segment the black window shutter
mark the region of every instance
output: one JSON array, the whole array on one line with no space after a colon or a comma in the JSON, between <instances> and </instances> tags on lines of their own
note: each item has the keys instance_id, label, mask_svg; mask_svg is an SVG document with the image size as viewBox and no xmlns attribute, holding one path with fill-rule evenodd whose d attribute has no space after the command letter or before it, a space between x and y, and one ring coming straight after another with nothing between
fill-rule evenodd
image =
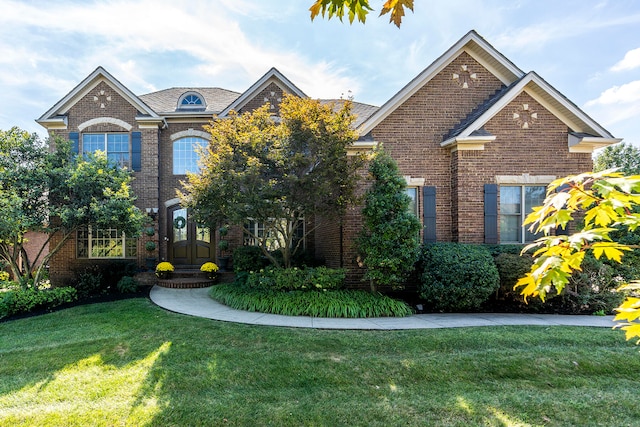
<instances>
[{"instance_id":1,"label":"black window shutter","mask_svg":"<svg viewBox=\"0 0 640 427\"><path fill-rule=\"evenodd\" d=\"M425 186L423 189L423 222L424 230L423 239L424 243L429 243L436 242L436 186Z\"/></svg>"},{"instance_id":2,"label":"black window shutter","mask_svg":"<svg viewBox=\"0 0 640 427\"><path fill-rule=\"evenodd\" d=\"M497 196L498 192L498 186L495 184L484 184L484 239L486 244L498 244L498 200Z\"/></svg>"},{"instance_id":3,"label":"black window shutter","mask_svg":"<svg viewBox=\"0 0 640 427\"><path fill-rule=\"evenodd\" d=\"M137 172L141 170L141 132L132 132L131 137L131 164L132 170Z\"/></svg>"},{"instance_id":4,"label":"black window shutter","mask_svg":"<svg viewBox=\"0 0 640 427\"><path fill-rule=\"evenodd\" d=\"M72 142L71 148L72 152L73 153L77 155L79 152L79 133L77 132L70 132L69 135L68 139Z\"/></svg>"}]
</instances>

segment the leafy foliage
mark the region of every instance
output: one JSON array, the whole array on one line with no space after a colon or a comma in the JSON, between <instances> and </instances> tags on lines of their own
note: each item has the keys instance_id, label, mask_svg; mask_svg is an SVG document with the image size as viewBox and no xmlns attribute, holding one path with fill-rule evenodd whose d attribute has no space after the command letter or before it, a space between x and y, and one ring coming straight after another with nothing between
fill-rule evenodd
<instances>
[{"instance_id":1,"label":"leafy foliage","mask_svg":"<svg viewBox=\"0 0 640 427\"><path fill-rule=\"evenodd\" d=\"M420 228L420 222L413 213L409 212L410 197L405 193L406 183L399 171L396 162L382 150L377 150L369 166L369 171L374 180L365 197L365 205L362 211L363 227L357 242L363 265L366 269L363 280L370 280L372 291L376 292L378 285L389 285L396 289L402 287L405 280L412 270L417 259L419 248L418 235Z\"/></svg>"},{"instance_id":2,"label":"leafy foliage","mask_svg":"<svg viewBox=\"0 0 640 427\"><path fill-rule=\"evenodd\" d=\"M636 248L617 239L614 232L627 229L633 232L640 226L640 214L636 213L636 209L640 203L640 175L624 176L618 172L605 171L594 173L588 173L558 179L549 185L546 198L543 205L534 209L524 222L537 232L543 232L544 236L527 246L525 250L536 249L534 253L535 262L529 272L517 282L517 286L525 297L538 296L544 301L552 290L560 292L570 283L570 276L575 273L581 271L587 252L592 252L596 259L604 258L618 263L622 262L622 256ZM640 288L639 281L634 281L620 289L632 293L618 309L617 320L626 332L627 339L640 336L640 300L636 297ZM554 236L556 228L565 229L569 221L582 216L584 222L581 230L571 235Z\"/></svg>"},{"instance_id":3,"label":"leafy foliage","mask_svg":"<svg viewBox=\"0 0 640 427\"><path fill-rule=\"evenodd\" d=\"M115 228L131 237L139 234L145 216L133 204L134 198L130 193L131 175L129 171L110 162L104 153L99 152L94 155L76 156L71 153L71 142L58 139L43 142L35 135L13 127L10 131L0 131L0 259L7 263L14 278L23 278L22 282L26 284L31 277L36 284L42 279L45 266L79 228L92 225L101 228ZM24 249L25 235L29 231L39 231L49 235L35 259L30 259ZM50 239L56 233L61 237L56 245L50 245ZM50 251L45 255L44 249L47 245Z\"/></svg>"},{"instance_id":4,"label":"leafy foliage","mask_svg":"<svg viewBox=\"0 0 640 427\"><path fill-rule=\"evenodd\" d=\"M351 25L356 17L360 23L364 23L369 12L373 10L370 6L368 0L316 0L314 4L310 7L311 17L312 20L320 14L324 18L326 13L329 19L335 16L342 20L346 12ZM386 0L381 9L380 16L390 13L390 23L394 23L399 28L401 25L402 19L405 14L405 7L413 11L413 0Z\"/></svg>"},{"instance_id":5,"label":"leafy foliage","mask_svg":"<svg viewBox=\"0 0 640 427\"><path fill-rule=\"evenodd\" d=\"M612 169L617 169L617 171L625 175L633 175L640 174L640 149L632 144L620 143L605 148L601 150L594 160L594 172L600 172Z\"/></svg>"},{"instance_id":6,"label":"leafy foliage","mask_svg":"<svg viewBox=\"0 0 640 427\"><path fill-rule=\"evenodd\" d=\"M344 269L331 269L326 267L308 268L301 269L297 268L282 269L278 268L269 267L258 271L250 272L247 279L246 284L251 288L286 291L298 290L317 291L322 291L339 289L343 287L346 273Z\"/></svg>"},{"instance_id":7,"label":"leafy foliage","mask_svg":"<svg viewBox=\"0 0 640 427\"><path fill-rule=\"evenodd\" d=\"M61 287L52 289L40 290L33 288L28 289L12 290L0 293L0 319L19 314L28 313L37 310L45 310L57 307L65 303L69 303L78 299L77 291L71 287Z\"/></svg>"},{"instance_id":8,"label":"leafy foliage","mask_svg":"<svg viewBox=\"0 0 640 427\"><path fill-rule=\"evenodd\" d=\"M258 242L265 256L275 265L289 267L295 254L302 249L302 239L296 239L297 227L302 219L315 218L314 225L306 227L305 234L309 234L326 221L334 220L345 212L347 204L355 199L355 189L358 178L357 170L362 163L358 156L347 156L347 149L358 136L352 127L354 119L349 100L336 105L325 105L316 100L285 96L279 107L280 121L273 120L269 104L241 115L231 113L228 119L214 121L208 128L212 137L210 146L203 153L200 174L188 174L188 182L184 183L185 193L181 193L183 204L194 209L195 214L203 224L228 223L243 227L244 231ZM246 223L249 218L265 225L264 233L258 236ZM280 249L283 257L281 263L271 252L275 246Z\"/></svg>"},{"instance_id":9,"label":"leafy foliage","mask_svg":"<svg viewBox=\"0 0 640 427\"><path fill-rule=\"evenodd\" d=\"M118 292L125 294L131 293L135 293L138 289L138 284L137 280L133 277L129 276L123 276L117 283L116 287L117 287Z\"/></svg>"},{"instance_id":10,"label":"leafy foliage","mask_svg":"<svg viewBox=\"0 0 640 427\"><path fill-rule=\"evenodd\" d=\"M426 300L434 309L450 311L478 309L498 288L500 279L495 265L488 249L483 246L459 243L437 243L424 246L421 257L422 269L421 281L419 285L420 296Z\"/></svg>"},{"instance_id":11,"label":"leafy foliage","mask_svg":"<svg viewBox=\"0 0 640 427\"><path fill-rule=\"evenodd\" d=\"M235 249L233 253L233 267L235 272L246 272L259 270L263 268L267 265L266 260L261 249L256 246L240 246Z\"/></svg>"},{"instance_id":12,"label":"leafy foliage","mask_svg":"<svg viewBox=\"0 0 640 427\"><path fill-rule=\"evenodd\" d=\"M403 317L412 314L411 308L405 303L380 294L354 290L333 290L325 292L311 292L299 290L286 292L274 290L250 288L233 284L224 284L213 287L210 292L212 298L224 304L236 309L258 312L296 316L360 318L377 317Z\"/></svg>"}]
</instances>

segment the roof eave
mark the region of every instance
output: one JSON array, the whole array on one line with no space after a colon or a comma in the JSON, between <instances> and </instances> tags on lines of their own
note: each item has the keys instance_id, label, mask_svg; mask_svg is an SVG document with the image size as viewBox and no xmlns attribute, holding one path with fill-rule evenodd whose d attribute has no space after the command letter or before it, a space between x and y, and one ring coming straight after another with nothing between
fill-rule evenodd
<instances>
[{"instance_id":1,"label":"roof eave","mask_svg":"<svg viewBox=\"0 0 640 427\"><path fill-rule=\"evenodd\" d=\"M624 138L610 138L590 136L580 136L570 133L568 136L569 153L592 153L596 150L602 148L621 142Z\"/></svg>"},{"instance_id":2,"label":"roof eave","mask_svg":"<svg viewBox=\"0 0 640 427\"><path fill-rule=\"evenodd\" d=\"M444 141L439 145L444 148L449 148L451 152L460 151L479 151L484 150L484 145L488 143L492 142L496 139L496 135L484 135L480 136L455 137Z\"/></svg>"}]
</instances>

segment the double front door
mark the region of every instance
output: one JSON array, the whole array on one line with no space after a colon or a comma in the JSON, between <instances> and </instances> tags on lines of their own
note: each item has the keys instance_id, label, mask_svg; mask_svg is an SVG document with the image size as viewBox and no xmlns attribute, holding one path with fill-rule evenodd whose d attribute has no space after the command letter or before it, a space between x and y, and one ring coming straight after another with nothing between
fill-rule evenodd
<instances>
[{"instance_id":1,"label":"double front door","mask_svg":"<svg viewBox=\"0 0 640 427\"><path fill-rule=\"evenodd\" d=\"M199 224L192 220L190 213L186 208L177 207L169 210L169 222L168 226L170 243L170 254L171 260L174 265L200 265L208 261L211 261L213 257L210 228Z\"/></svg>"}]
</instances>

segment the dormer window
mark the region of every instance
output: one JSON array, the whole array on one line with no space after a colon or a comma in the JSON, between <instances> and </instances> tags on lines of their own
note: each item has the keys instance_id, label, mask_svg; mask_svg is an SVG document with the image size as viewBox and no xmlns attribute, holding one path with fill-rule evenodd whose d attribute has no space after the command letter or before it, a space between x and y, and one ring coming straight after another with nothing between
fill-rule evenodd
<instances>
[{"instance_id":1,"label":"dormer window","mask_svg":"<svg viewBox=\"0 0 640 427\"><path fill-rule=\"evenodd\" d=\"M178 102L177 109L192 109L205 110L206 106L204 99L199 93L195 92L187 92L181 96Z\"/></svg>"}]
</instances>

